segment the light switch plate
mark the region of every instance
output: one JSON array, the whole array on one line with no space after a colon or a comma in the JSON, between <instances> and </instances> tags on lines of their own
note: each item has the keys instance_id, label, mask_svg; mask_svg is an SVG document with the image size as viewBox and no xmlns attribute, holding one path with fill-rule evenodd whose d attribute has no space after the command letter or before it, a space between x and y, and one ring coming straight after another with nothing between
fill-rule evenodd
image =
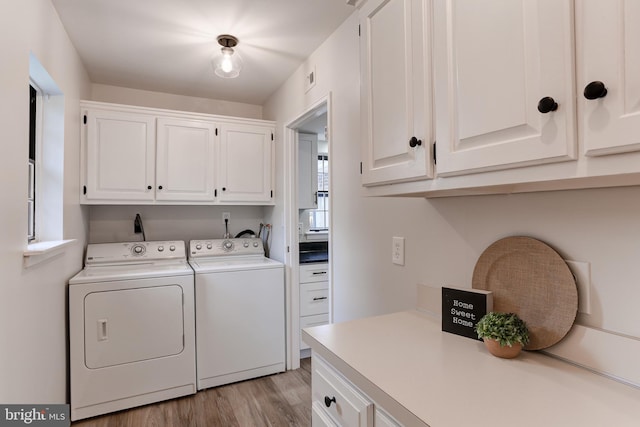
<instances>
[{"instance_id":1,"label":"light switch plate","mask_svg":"<svg viewBox=\"0 0 640 427\"><path fill-rule=\"evenodd\" d=\"M405 256L404 252L405 242L405 237L392 237L392 262L395 264L404 266L405 262Z\"/></svg>"}]
</instances>

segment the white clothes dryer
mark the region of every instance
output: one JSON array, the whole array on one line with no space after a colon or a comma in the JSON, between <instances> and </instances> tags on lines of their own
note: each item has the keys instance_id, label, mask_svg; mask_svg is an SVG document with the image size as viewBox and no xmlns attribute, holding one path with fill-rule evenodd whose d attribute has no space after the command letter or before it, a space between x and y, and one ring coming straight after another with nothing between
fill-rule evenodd
<instances>
[{"instance_id":1,"label":"white clothes dryer","mask_svg":"<svg viewBox=\"0 0 640 427\"><path fill-rule=\"evenodd\" d=\"M262 240L258 238L238 238L233 239L195 240L189 244L189 261L195 272L197 368L197 389L202 389L285 371L285 309L284 268L283 264L265 257Z\"/></svg>"},{"instance_id":2,"label":"white clothes dryer","mask_svg":"<svg viewBox=\"0 0 640 427\"><path fill-rule=\"evenodd\" d=\"M196 393L194 306L194 276L186 258L185 245L183 241L88 244L84 269L69 281L69 306L71 421L185 395Z\"/></svg>"}]
</instances>

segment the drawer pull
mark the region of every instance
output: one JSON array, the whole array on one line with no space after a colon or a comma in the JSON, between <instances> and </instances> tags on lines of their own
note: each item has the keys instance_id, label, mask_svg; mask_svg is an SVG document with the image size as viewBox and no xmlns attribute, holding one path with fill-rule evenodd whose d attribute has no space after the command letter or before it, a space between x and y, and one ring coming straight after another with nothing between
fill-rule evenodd
<instances>
[{"instance_id":1,"label":"drawer pull","mask_svg":"<svg viewBox=\"0 0 640 427\"><path fill-rule=\"evenodd\" d=\"M326 397L325 395L324 400L325 405L328 409L331 405L331 404L336 402L336 400L335 396L331 398L330 399L327 395Z\"/></svg>"},{"instance_id":2,"label":"drawer pull","mask_svg":"<svg viewBox=\"0 0 640 427\"><path fill-rule=\"evenodd\" d=\"M314 296L313 301L325 300L329 297L325 296L322 296L324 297L315 297Z\"/></svg>"},{"instance_id":3,"label":"drawer pull","mask_svg":"<svg viewBox=\"0 0 640 427\"><path fill-rule=\"evenodd\" d=\"M327 274L327 271L321 271L317 272L313 272L312 275L323 275Z\"/></svg>"}]
</instances>

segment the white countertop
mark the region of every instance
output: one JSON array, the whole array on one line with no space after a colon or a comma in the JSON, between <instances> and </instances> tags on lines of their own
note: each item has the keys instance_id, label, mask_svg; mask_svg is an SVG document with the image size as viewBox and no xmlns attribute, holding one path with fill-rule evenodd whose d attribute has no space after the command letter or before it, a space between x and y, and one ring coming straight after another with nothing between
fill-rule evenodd
<instances>
[{"instance_id":1,"label":"white countertop","mask_svg":"<svg viewBox=\"0 0 640 427\"><path fill-rule=\"evenodd\" d=\"M423 425L434 427L562 426L635 427L640 426L640 390L537 352L523 352L517 359L501 359L488 354L482 342L443 332L439 320L418 311L409 311L335 324L308 328L303 331L303 340L378 404L406 426Z\"/></svg>"}]
</instances>

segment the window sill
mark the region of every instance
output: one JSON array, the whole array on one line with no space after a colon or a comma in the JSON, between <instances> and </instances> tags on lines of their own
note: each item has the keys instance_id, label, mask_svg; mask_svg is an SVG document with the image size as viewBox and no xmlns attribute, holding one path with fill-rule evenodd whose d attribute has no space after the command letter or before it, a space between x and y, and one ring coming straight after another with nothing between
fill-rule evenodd
<instances>
[{"instance_id":1,"label":"window sill","mask_svg":"<svg viewBox=\"0 0 640 427\"><path fill-rule=\"evenodd\" d=\"M62 254L67 247L77 241L76 239L69 239L71 240L48 241L33 243L29 244L23 254L24 258L24 266L27 268L33 266L56 256Z\"/></svg>"}]
</instances>

